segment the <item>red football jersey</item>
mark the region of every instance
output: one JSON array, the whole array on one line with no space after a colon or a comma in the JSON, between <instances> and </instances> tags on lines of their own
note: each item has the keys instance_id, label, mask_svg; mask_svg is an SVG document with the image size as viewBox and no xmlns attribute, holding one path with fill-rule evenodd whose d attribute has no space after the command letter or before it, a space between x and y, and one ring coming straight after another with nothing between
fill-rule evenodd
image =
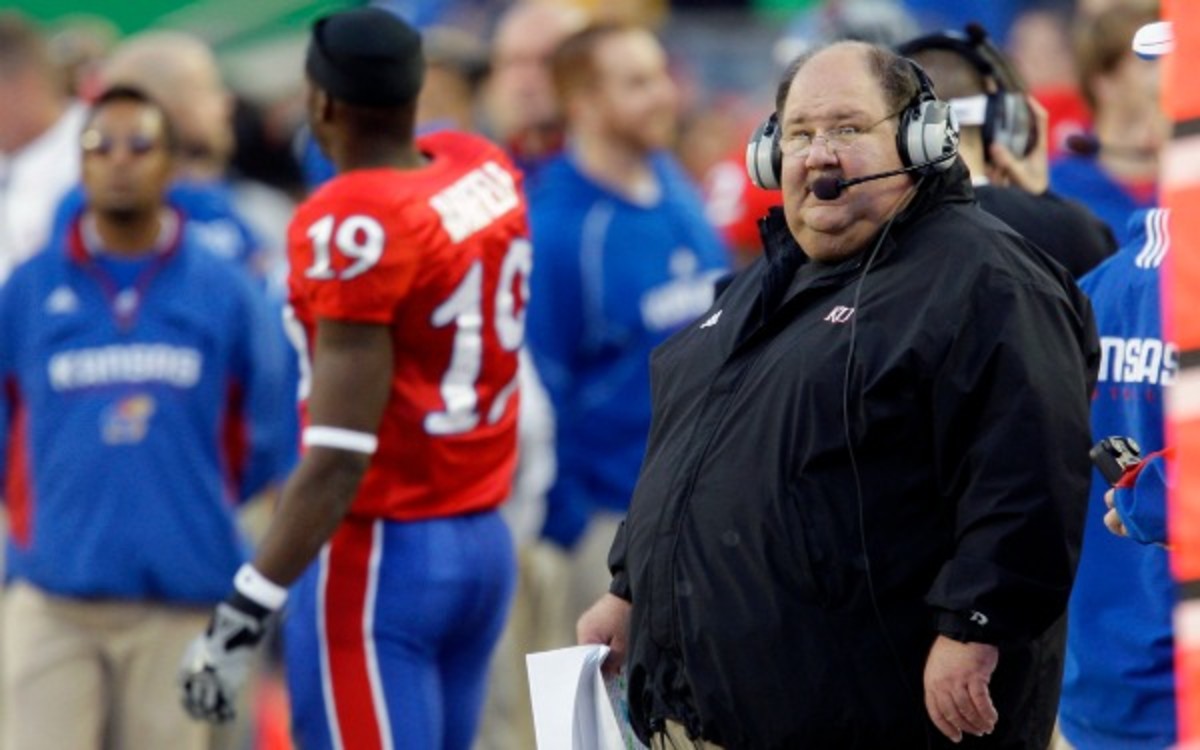
<instances>
[{"instance_id":1,"label":"red football jersey","mask_svg":"<svg viewBox=\"0 0 1200 750\"><path fill-rule=\"evenodd\" d=\"M378 435L379 445L350 511L353 515L401 520L446 516L493 508L508 495L516 460L517 372L532 259L521 175L498 147L476 136L445 132L418 138L418 147L431 161L416 170L375 169L351 171L330 181L298 208L289 228L289 295L292 311L301 328L292 338L310 352L318 318L390 326L395 353L391 391ZM302 351L302 397L307 397L307 353Z\"/></svg>"}]
</instances>

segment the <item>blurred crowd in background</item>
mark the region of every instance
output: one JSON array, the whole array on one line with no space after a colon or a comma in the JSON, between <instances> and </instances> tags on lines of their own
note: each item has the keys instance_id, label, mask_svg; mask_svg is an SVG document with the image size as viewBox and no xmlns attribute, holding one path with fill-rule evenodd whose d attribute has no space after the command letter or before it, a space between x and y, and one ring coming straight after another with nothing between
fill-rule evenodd
<instances>
[{"instance_id":1,"label":"blurred crowd in background","mask_svg":"<svg viewBox=\"0 0 1200 750\"><path fill-rule=\"evenodd\" d=\"M1029 90L1051 113L1051 157L1064 150L1068 135L1089 129L1089 108L1080 91L1072 37L1083 20L1129 0L1015 0L964 4L947 0L691 0L675 2L599 2L595 0L551 0L545 4L577 9L591 18L618 19L648 25L662 38L679 91L679 125L674 147L685 168L706 189L710 214L736 248L756 245L754 224L737 224L743 182L739 157L747 136L770 109L777 76L788 60L816 43L846 37L893 44L934 29L962 29L967 22L978 21L1012 57ZM194 3L154 19L153 4L122 12L120 2L107 14L59 3L17 3L17 8L40 20L65 95L87 99L96 94L100 62L121 42L125 31L109 16L126 16L124 26L174 29L194 34L215 49L224 85L232 97L233 149L229 168L240 179L271 188L247 214L264 217L265 238L282 244L285 201L296 201L312 183L306 160L312 154L300 131L303 118L303 24L294 22L306 3L289 3L292 30L267 12L246 12L244 22L223 3ZM537 53L547 54L551 35L536 23L510 42L498 33L500 19L512 3L501 0L397 0L383 3L424 30L430 67L420 118L425 129L449 126L480 131L501 142L524 137L525 121L554 116L548 103L536 101L541 83ZM194 125L216 131L225 125L220 116ZM311 12L354 3L309 3ZM188 94L194 109L203 108L204 92ZM203 137L215 142L228 136L211 131ZM256 24L272 26L271 34L257 30Z\"/></svg>"}]
</instances>

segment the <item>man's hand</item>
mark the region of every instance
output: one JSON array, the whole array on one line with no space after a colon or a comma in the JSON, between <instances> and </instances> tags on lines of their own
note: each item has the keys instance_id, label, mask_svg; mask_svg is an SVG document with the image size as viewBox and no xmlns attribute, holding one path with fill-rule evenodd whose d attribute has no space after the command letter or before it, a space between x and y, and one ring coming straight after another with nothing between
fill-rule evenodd
<instances>
[{"instance_id":1,"label":"man's hand","mask_svg":"<svg viewBox=\"0 0 1200 750\"><path fill-rule=\"evenodd\" d=\"M631 603L610 593L606 593L581 616L576 626L578 644L602 644L610 646L610 652L603 666L603 672L614 675L624 664L627 652L629 626Z\"/></svg>"},{"instance_id":2,"label":"man's hand","mask_svg":"<svg viewBox=\"0 0 1200 750\"><path fill-rule=\"evenodd\" d=\"M1049 188L1049 156L1048 152L1049 132L1049 118L1047 110L1031 96L1025 97L1035 117L1037 126L1037 141L1032 152L1027 157L1019 157L1001 144L993 143L988 154L990 161L987 171L989 182L997 186L1015 187L1035 195L1043 194Z\"/></svg>"},{"instance_id":3,"label":"man's hand","mask_svg":"<svg viewBox=\"0 0 1200 750\"><path fill-rule=\"evenodd\" d=\"M1115 489L1109 489L1104 496L1104 500L1108 509L1103 519L1106 528L1112 533L1118 536L1124 537L1128 537L1128 532L1115 507Z\"/></svg>"},{"instance_id":4,"label":"man's hand","mask_svg":"<svg viewBox=\"0 0 1200 750\"><path fill-rule=\"evenodd\" d=\"M995 727L998 715L990 696L988 684L998 662L998 650L995 646L979 643L963 643L939 634L932 647L927 660L924 677L926 707L932 721L939 730L953 742L961 742L964 731L979 736L990 733Z\"/></svg>"},{"instance_id":5,"label":"man's hand","mask_svg":"<svg viewBox=\"0 0 1200 750\"><path fill-rule=\"evenodd\" d=\"M228 721L234 718L236 697L248 676L254 660L256 648L265 634L270 610L260 607L245 597L236 594L229 600L218 605L204 634L198 637L186 651L180 671L183 706L192 717L216 723Z\"/></svg>"}]
</instances>

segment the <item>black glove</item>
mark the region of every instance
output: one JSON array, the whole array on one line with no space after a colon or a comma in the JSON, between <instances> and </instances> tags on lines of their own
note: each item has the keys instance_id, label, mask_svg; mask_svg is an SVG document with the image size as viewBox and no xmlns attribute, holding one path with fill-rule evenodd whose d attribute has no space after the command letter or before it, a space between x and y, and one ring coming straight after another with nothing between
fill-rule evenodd
<instances>
[{"instance_id":1,"label":"black glove","mask_svg":"<svg viewBox=\"0 0 1200 750\"><path fill-rule=\"evenodd\" d=\"M185 654L180 672L183 706L193 718L216 722L225 722L234 718L236 697L248 677L256 655L257 648L266 633L272 611L235 590L231 597L217 606L204 634L191 643Z\"/></svg>"}]
</instances>

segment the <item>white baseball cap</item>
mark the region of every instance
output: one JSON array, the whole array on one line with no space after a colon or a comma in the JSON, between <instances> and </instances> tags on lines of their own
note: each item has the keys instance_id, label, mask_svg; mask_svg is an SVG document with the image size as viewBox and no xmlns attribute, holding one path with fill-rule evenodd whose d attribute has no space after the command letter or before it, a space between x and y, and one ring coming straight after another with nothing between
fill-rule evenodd
<instances>
[{"instance_id":1,"label":"white baseball cap","mask_svg":"<svg viewBox=\"0 0 1200 750\"><path fill-rule=\"evenodd\" d=\"M1156 59L1171 52L1174 46L1174 37L1171 21L1161 21L1144 25L1136 33L1132 42L1132 51L1143 59Z\"/></svg>"}]
</instances>

